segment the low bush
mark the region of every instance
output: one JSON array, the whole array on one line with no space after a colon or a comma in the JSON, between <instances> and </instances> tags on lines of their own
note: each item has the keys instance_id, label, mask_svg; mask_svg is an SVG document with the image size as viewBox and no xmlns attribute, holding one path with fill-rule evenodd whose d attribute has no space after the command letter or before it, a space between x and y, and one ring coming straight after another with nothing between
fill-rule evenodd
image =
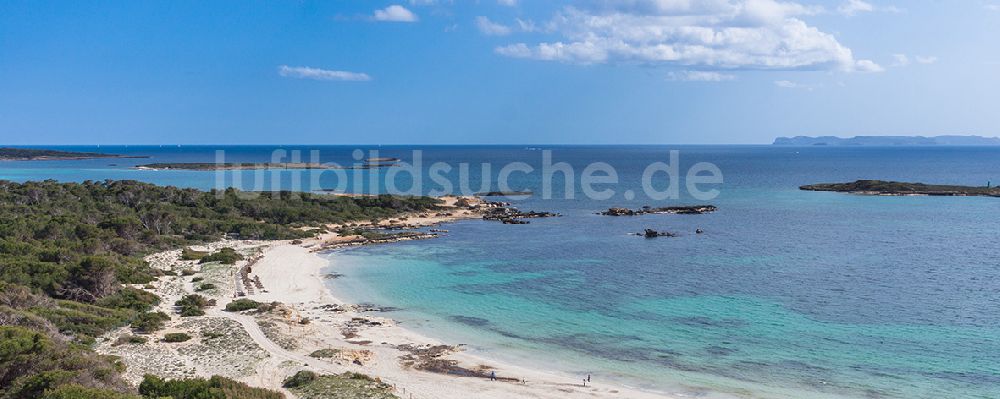
<instances>
[{"instance_id":1,"label":"low bush","mask_svg":"<svg viewBox=\"0 0 1000 399\"><path fill-rule=\"evenodd\" d=\"M215 289L217 288L215 284L209 283L204 283L199 285L196 289L196 291L203 291Z\"/></svg>"},{"instance_id":2,"label":"low bush","mask_svg":"<svg viewBox=\"0 0 1000 399\"><path fill-rule=\"evenodd\" d=\"M182 248L181 259L187 261L194 260L199 260L203 258L209 254L208 252L200 251L195 251L188 247Z\"/></svg>"},{"instance_id":3,"label":"low bush","mask_svg":"<svg viewBox=\"0 0 1000 399\"><path fill-rule=\"evenodd\" d=\"M190 340L191 336L185 333L168 333L164 335L162 342L173 343L184 342Z\"/></svg>"},{"instance_id":4,"label":"low bush","mask_svg":"<svg viewBox=\"0 0 1000 399\"><path fill-rule=\"evenodd\" d=\"M301 370L294 375L288 378L284 381L282 386L285 388L293 388L302 386L308 384L313 381L317 378L317 374L314 372L306 370Z\"/></svg>"},{"instance_id":5,"label":"low bush","mask_svg":"<svg viewBox=\"0 0 1000 399\"><path fill-rule=\"evenodd\" d=\"M139 333L146 334L152 333L161 329L164 327L166 322L170 320L170 316L162 312L149 312L141 314L134 319L131 324L133 330Z\"/></svg>"},{"instance_id":6,"label":"low bush","mask_svg":"<svg viewBox=\"0 0 1000 399\"><path fill-rule=\"evenodd\" d=\"M200 259L199 263L217 262L225 264L234 264L238 261L243 259L242 255L238 253L232 248L226 247L210 255L205 256Z\"/></svg>"},{"instance_id":7,"label":"low bush","mask_svg":"<svg viewBox=\"0 0 1000 399\"><path fill-rule=\"evenodd\" d=\"M181 299L175 302L175 306L179 314L183 317L201 316L205 314L204 308L215 305L215 301L209 299L197 294L190 294L185 296Z\"/></svg>"},{"instance_id":8,"label":"low bush","mask_svg":"<svg viewBox=\"0 0 1000 399\"><path fill-rule=\"evenodd\" d=\"M258 309L262 304L259 302L250 299L242 298L233 301L227 304L224 311L237 312L255 309Z\"/></svg>"}]
</instances>

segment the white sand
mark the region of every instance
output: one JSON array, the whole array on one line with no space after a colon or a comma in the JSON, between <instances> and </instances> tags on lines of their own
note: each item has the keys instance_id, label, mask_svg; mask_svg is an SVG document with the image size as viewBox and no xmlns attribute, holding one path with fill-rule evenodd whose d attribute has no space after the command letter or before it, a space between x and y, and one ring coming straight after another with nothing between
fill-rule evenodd
<instances>
[{"instance_id":1,"label":"white sand","mask_svg":"<svg viewBox=\"0 0 1000 399\"><path fill-rule=\"evenodd\" d=\"M353 317L364 317L380 320L384 319L353 312L333 313L313 309L324 304L345 304L330 293L323 280L322 269L328 266L328 260L298 245L282 244L271 248L254 268L254 273L260 277L268 292L255 295L253 299L261 301L279 301L296 309L301 317L309 317L312 322L295 333L300 339L311 338L306 350L301 351L303 357L314 349L325 347L372 350L375 359L363 366L354 365L334 367L334 370L361 372L378 377L397 386L400 397L409 398L410 393L415 398L565 398L588 397L653 398L671 397L598 382L584 388L580 376L570 376L519 367L459 352L448 356L467 368L473 368L479 365L489 365L501 376L516 376L527 380L527 384L507 382L493 382L481 378L452 376L409 369L402 366L398 358L406 353L393 348L399 344L437 345L442 343L389 322L388 326L370 327L359 331L357 338L345 339L340 333L340 326ZM306 357L310 366L327 363ZM367 345L356 345L346 341L372 341Z\"/></svg>"},{"instance_id":2,"label":"white sand","mask_svg":"<svg viewBox=\"0 0 1000 399\"><path fill-rule=\"evenodd\" d=\"M129 367L127 377L135 383L146 373L208 377L225 369L224 374L256 386L280 390L290 397L295 397L280 387L283 379L303 369L326 373L358 372L377 377L395 386L396 394L404 399L465 398L505 399L514 398L671 398L692 397L693 393L657 394L599 381L585 387L581 385L582 376L535 370L461 352L450 353L441 358L455 360L464 368L495 370L499 377L513 376L524 379L526 383L491 381L487 378L457 376L416 370L404 364L400 358L408 353L396 348L400 345L429 346L443 343L401 327L390 319L372 316L341 301L324 284L323 270L329 262L314 252L317 248L344 238L332 233L297 244L289 242L223 241L198 249L205 250L233 247L247 255L264 253L252 268L251 276L258 276L264 287L247 297L260 302L279 302L286 307L261 315L231 313L221 310L235 297L238 271L247 261L231 265L199 265L194 261L179 261L179 249L146 257L153 266L174 272L155 283L153 291L164 299L161 310L171 314L173 318L165 331L157 332L148 343L135 345L111 345L117 337L129 333L125 328L109 335L98 346L98 352L120 355ZM184 294L194 292L193 276L177 276L176 271L189 268L200 271L196 276L216 285L218 289L199 293L217 299L218 305L201 317L179 318L169 306ZM201 342L217 342L202 337L204 331L191 327L193 319L225 326L228 346L221 344L206 348ZM431 225L463 218L479 217L473 212L456 210L450 215L412 215L403 222L412 225ZM164 332L186 331L196 338L188 342L176 344L157 342ZM308 355L317 349L338 349L338 356L328 359L316 359ZM446 198L448 205L454 204L456 198ZM333 311L330 306L348 310Z\"/></svg>"}]
</instances>

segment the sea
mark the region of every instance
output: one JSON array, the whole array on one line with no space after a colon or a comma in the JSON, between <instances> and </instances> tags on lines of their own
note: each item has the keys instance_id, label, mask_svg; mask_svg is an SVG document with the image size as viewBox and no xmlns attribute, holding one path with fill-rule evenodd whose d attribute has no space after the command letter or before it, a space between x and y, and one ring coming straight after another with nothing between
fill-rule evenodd
<instances>
[{"instance_id":1,"label":"sea","mask_svg":"<svg viewBox=\"0 0 1000 399\"><path fill-rule=\"evenodd\" d=\"M478 191L531 191L529 198L501 199L522 210L557 212L561 217L530 219L530 224L517 225L469 219L439 227L448 230L440 238L342 250L329 254L329 271L344 274L328 284L342 298L394 308L384 314L419 332L497 360L558 372L574 382L590 374L595 384L609 381L647 390L698 397L783 398L1000 398L1000 198L976 197L871 196L798 190L805 184L873 179L982 186L1000 181L1000 147L864 147L702 146L274 146L77 146L58 149L151 157L56 161L1 161L0 179L73 181L127 179L208 190L235 185L248 191L280 188L307 191L440 193L446 184ZM392 168L305 171L285 170L225 172L134 169L150 162L215 162L223 153L226 162L286 162L297 152L303 160L353 165L368 157L390 157L415 166L408 173ZM655 214L613 217L597 214L611 207L639 207L711 204L719 209L709 214ZM618 182L593 185L614 192L598 199L582 182L585 169L613 170ZM688 170L713 166L717 180L690 188ZM674 237L645 238L635 234L647 229L677 233ZM549 176L541 173L549 162L559 167ZM647 195L668 192L675 181L678 195Z\"/></svg>"}]
</instances>

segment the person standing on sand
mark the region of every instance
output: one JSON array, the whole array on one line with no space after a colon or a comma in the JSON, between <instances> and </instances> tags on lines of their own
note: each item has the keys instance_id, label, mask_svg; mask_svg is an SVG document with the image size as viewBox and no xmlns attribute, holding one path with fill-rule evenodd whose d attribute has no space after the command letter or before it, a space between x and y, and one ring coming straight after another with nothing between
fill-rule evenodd
<instances>
[{"instance_id":1,"label":"person standing on sand","mask_svg":"<svg viewBox=\"0 0 1000 399\"><path fill-rule=\"evenodd\" d=\"M496 380L496 376L495 371L491 371L490 378L491 381L495 381Z\"/></svg>"}]
</instances>

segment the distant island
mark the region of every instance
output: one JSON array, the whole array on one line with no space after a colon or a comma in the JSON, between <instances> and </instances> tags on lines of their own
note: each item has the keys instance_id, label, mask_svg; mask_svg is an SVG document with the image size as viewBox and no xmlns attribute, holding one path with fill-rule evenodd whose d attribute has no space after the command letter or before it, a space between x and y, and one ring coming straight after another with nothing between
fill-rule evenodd
<instances>
[{"instance_id":1,"label":"distant island","mask_svg":"<svg viewBox=\"0 0 1000 399\"><path fill-rule=\"evenodd\" d=\"M42 149L12 148L0 148L0 161L20 161L43 160L77 160L107 158L148 158L145 156L128 156L115 154L65 151Z\"/></svg>"},{"instance_id":2,"label":"distant island","mask_svg":"<svg viewBox=\"0 0 1000 399\"><path fill-rule=\"evenodd\" d=\"M873 195L900 196L984 196L1000 197L1000 188L987 186L981 187L950 185L932 185L920 183L914 183L876 180L858 180L850 183L833 183L806 185L800 187L801 190L812 191L824 191L843 192L856 194Z\"/></svg>"},{"instance_id":3,"label":"distant island","mask_svg":"<svg viewBox=\"0 0 1000 399\"><path fill-rule=\"evenodd\" d=\"M1000 146L1000 138L994 137L949 135L927 137L923 136L857 136L850 138L844 138L832 136L825 136L813 137L807 136L785 137L779 137L774 140L773 145L786 146Z\"/></svg>"},{"instance_id":4,"label":"distant island","mask_svg":"<svg viewBox=\"0 0 1000 399\"><path fill-rule=\"evenodd\" d=\"M155 163L138 165L134 168L146 170L180 170L203 171L234 170L286 169L366 169L397 166L395 164L377 163L368 163L360 165L348 166L340 166L331 164L313 163L207 163Z\"/></svg>"}]
</instances>

